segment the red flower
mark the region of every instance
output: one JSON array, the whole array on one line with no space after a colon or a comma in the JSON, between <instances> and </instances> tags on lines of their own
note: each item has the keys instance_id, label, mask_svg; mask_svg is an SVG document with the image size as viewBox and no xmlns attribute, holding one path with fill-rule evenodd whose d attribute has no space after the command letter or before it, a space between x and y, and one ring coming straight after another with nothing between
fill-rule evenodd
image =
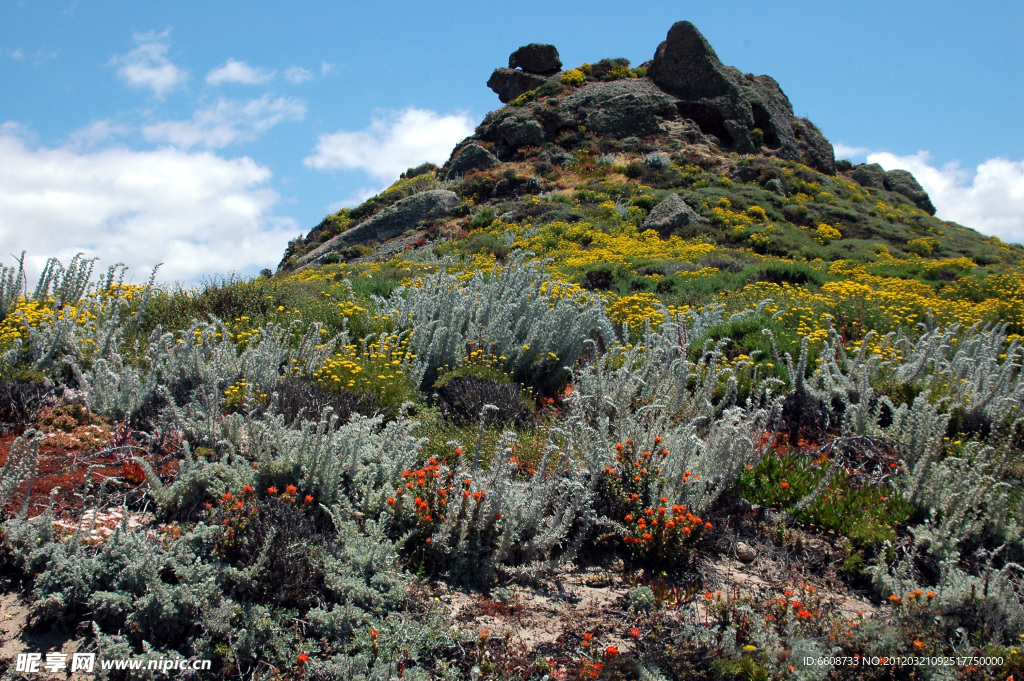
<instances>
[{"instance_id":1,"label":"red flower","mask_svg":"<svg viewBox=\"0 0 1024 681\"><path fill-rule=\"evenodd\" d=\"M293 485L288 485L286 488L286 493L290 495L293 495L297 493L297 487Z\"/></svg>"},{"instance_id":2,"label":"red flower","mask_svg":"<svg viewBox=\"0 0 1024 681\"><path fill-rule=\"evenodd\" d=\"M225 503L229 501L234 497L231 493L226 493L222 496L221 501Z\"/></svg>"},{"instance_id":3,"label":"red flower","mask_svg":"<svg viewBox=\"0 0 1024 681\"><path fill-rule=\"evenodd\" d=\"M387 502L388 505L394 506L395 502L395 498L393 497L388 497Z\"/></svg>"},{"instance_id":4,"label":"red flower","mask_svg":"<svg viewBox=\"0 0 1024 681\"><path fill-rule=\"evenodd\" d=\"M304 653L300 653L297 658L298 664L303 665L307 663L308 663L309 659L308 655Z\"/></svg>"},{"instance_id":5,"label":"red flower","mask_svg":"<svg viewBox=\"0 0 1024 681\"><path fill-rule=\"evenodd\" d=\"M780 487L784 490L789 488L789 483L784 481L780 483Z\"/></svg>"},{"instance_id":6,"label":"red flower","mask_svg":"<svg viewBox=\"0 0 1024 681\"><path fill-rule=\"evenodd\" d=\"M639 639L641 637L641 633L640 629L633 627L635 628L631 628L630 632L630 636L635 639Z\"/></svg>"},{"instance_id":7,"label":"red flower","mask_svg":"<svg viewBox=\"0 0 1024 681\"><path fill-rule=\"evenodd\" d=\"M605 650L605 658L610 660L615 658L619 653L617 647L613 646L608 646Z\"/></svg>"},{"instance_id":8,"label":"red flower","mask_svg":"<svg viewBox=\"0 0 1024 681\"><path fill-rule=\"evenodd\" d=\"M454 451L456 455L462 455L463 451L461 448L456 448Z\"/></svg>"},{"instance_id":9,"label":"red flower","mask_svg":"<svg viewBox=\"0 0 1024 681\"><path fill-rule=\"evenodd\" d=\"M255 491L253 487L249 485L245 485L242 489L242 493L245 494L251 494Z\"/></svg>"},{"instance_id":10,"label":"red flower","mask_svg":"<svg viewBox=\"0 0 1024 681\"><path fill-rule=\"evenodd\" d=\"M307 504L312 503L314 500L313 496L309 495L305 495L304 502Z\"/></svg>"},{"instance_id":11,"label":"red flower","mask_svg":"<svg viewBox=\"0 0 1024 681\"><path fill-rule=\"evenodd\" d=\"M370 632L370 637L372 638L376 638L378 635L378 631L374 629L371 629Z\"/></svg>"},{"instance_id":12,"label":"red flower","mask_svg":"<svg viewBox=\"0 0 1024 681\"><path fill-rule=\"evenodd\" d=\"M267 491L269 495L275 495L278 493L278 489L275 487L269 487Z\"/></svg>"}]
</instances>

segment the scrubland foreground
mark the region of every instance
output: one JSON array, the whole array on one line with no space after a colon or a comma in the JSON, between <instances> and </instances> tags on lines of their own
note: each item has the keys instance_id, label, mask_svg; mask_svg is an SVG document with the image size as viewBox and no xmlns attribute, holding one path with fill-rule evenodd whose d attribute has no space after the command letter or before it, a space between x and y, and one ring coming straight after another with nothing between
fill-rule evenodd
<instances>
[{"instance_id":1,"label":"scrubland foreground","mask_svg":"<svg viewBox=\"0 0 1024 681\"><path fill-rule=\"evenodd\" d=\"M278 273L211 281L196 289L126 284L123 266L95 278L93 260L51 261L31 294L17 262L0 273L0 495L1 655L7 678L35 678L16 669L17 652L93 652L103 659L207 659L212 670L174 672L184 679L1003 679L1024 674L1024 529L1022 518L1024 250L938 219L903 176L833 161L830 144L806 121L786 117L779 85L723 67L694 28L677 24L650 64L633 70L623 59L562 71L546 45L523 48L492 78L508 106L489 116L444 167L422 166L358 208L342 210L290 245ZM672 82L673 54L695 54L740 95L717 100ZM102 678L150 678L152 671L97 670ZM505 87L525 79L534 87L518 94ZM750 121L730 109L745 101Z\"/></svg>"}]
</instances>

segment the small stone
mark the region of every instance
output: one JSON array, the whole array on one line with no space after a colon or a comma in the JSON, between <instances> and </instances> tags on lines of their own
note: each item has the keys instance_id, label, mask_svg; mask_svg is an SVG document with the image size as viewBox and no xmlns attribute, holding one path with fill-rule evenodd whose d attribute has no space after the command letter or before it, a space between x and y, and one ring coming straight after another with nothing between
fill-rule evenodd
<instances>
[{"instance_id":1,"label":"small stone","mask_svg":"<svg viewBox=\"0 0 1024 681\"><path fill-rule=\"evenodd\" d=\"M736 554L740 561L747 563L753 562L757 557L757 551L752 547L743 542L739 542L736 547Z\"/></svg>"}]
</instances>

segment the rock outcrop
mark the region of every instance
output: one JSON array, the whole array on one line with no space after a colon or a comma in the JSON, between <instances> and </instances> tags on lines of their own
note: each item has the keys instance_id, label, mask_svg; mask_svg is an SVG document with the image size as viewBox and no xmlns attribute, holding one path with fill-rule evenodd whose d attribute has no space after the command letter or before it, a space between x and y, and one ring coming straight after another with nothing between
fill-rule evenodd
<instances>
[{"instance_id":1,"label":"rock outcrop","mask_svg":"<svg viewBox=\"0 0 1024 681\"><path fill-rule=\"evenodd\" d=\"M475 170L486 170L500 163L496 157L478 144L471 143L462 147L452 161L445 176L446 179L453 179L466 174Z\"/></svg>"},{"instance_id":2,"label":"rock outcrop","mask_svg":"<svg viewBox=\"0 0 1024 681\"><path fill-rule=\"evenodd\" d=\"M542 85L551 77L560 71L562 64L557 50L554 45L533 43L519 48L509 56L509 68L496 68L486 84L498 95L501 103L509 103L521 95Z\"/></svg>"},{"instance_id":3,"label":"rock outcrop","mask_svg":"<svg viewBox=\"0 0 1024 681\"><path fill-rule=\"evenodd\" d=\"M421 222L440 218L452 213L461 201L456 193L446 190L428 190L401 200L326 242L297 261L296 266L301 267L318 263L329 254L349 246L375 241L387 240L415 227Z\"/></svg>"},{"instance_id":4,"label":"rock outcrop","mask_svg":"<svg viewBox=\"0 0 1024 681\"><path fill-rule=\"evenodd\" d=\"M903 170L898 170L885 171L878 163L870 163L857 166L852 170L851 176L853 180L865 188L874 189L882 189L895 192L909 199L915 206L931 215L935 214L936 210L927 193L909 171Z\"/></svg>"},{"instance_id":5,"label":"rock outcrop","mask_svg":"<svg viewBox=\"0 0 1024 681\"><path fill-rule=\"evenodd\" d=\"M754 153L762 147L780 157L802 162L822 172L835 175L834 153L830 143L808 120L795 118L791 104L776 81L768 76L745 75L733 67L724 66L706 39L690 22L682 21L673 25L665 41L658 47L647 74L665 92L681 99L680 114L695 121L707 133L716 136L724 147L743 153Z\"/></svg>"},{"instance_id":6,"label":"rock outcrop","mask_svg":"<svg viewBox=\"0 0 1024 681\"><path fill-rule=\"evenodd\" d=\"M852 172L852 177L855 182L866 188L881 189L885 189L885 171L879 164L875 163L858 165Z\"/></svg>"},{"instance_id":7,"label":"rock outcrop","mask_svg":"<svg viewBox=\"0 0 1024 681\"><path fill-rule=\"evenodd\" d=\"M526 92L537 88L547 82L546 77L518 70L505 68L499 68L494 70L491 76L487 82L487 86L497 94L501 102L507 104Z\"/></svg>"},{"instance_id":8,"label":"rock outcrop","mask_svg":"<svg viewBox=\"0 0 1024 681\"><path fill-rule=\"evenodd\" d=\"M554 45L546 44L531 43L518 49L509 56L509 70L518 68L528 73L544 75L551 75L559 71L562 66L558 51Z\"/></svg>"},{"instance_id":9,"label":"rock outcrop","mask_svg":"<svg viewBox=\"0 0 1024 681\"><path fill-rule=\"evenodd\" d=\"M608 74L616 70L632 76L627 60L603 60L589 70L591 81L563 96L547 97L544 106L527 104L514 112L500 112L487 118L478 129L477 138L495 144L498 158L504 160L519 147L552 142L564 131L579 128L606 137L620 138L649 135L669 129L675 122L689 120L701 133L700 141L745 154L765 153L805 164L827 174L836 175L834 152L826 137L808 120L794 117L792 106L776 81L768 76L745 75L733 67L723 65L710 45L693 24L683 21L672 26L665 41L658 47L653 60L645 65L648 77L615 79ZM530 44L520 48L509 57L509 68L496 68L487 84L507 104L525 93L539 88L559 90L558 74L562 64L553 45ZM693 134L685 136L693 143Z\"/></svg>"},{"instance_id":10,"label":"rock outcrop","mask_svg":"<svg viewBox=\"0 0 1024 681\"><path fill-rule=\"evenodd\" d=\"M927 193L909 171L903 170L892 170L886 172L884 178L885 189L901 194L911 200L917 207L930 215L934 215L936 210Z\"/></svg>"}]
</instances>

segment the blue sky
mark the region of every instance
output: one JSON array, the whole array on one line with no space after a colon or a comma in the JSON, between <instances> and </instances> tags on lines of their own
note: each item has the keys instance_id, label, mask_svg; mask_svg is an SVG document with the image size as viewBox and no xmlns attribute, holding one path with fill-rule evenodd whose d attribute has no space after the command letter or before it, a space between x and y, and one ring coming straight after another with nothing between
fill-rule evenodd
<instances>
[{"instance_id":1,"label":"blue sky","mask_svg":"<svg viewBox=\"0 0 1024 681\"><path fill-rule=\"evenodd\" d=\"M813 120L846 158L911 169L932 195L940 216L1013 241L1024 241L1024 5L1016 1L969 4L958 2L622 2L414 3L125 2L0 0L0 260L26 249L35 267L51 254L66 259L78 251L131 265L137 280L162 260L161 279L189 281L233 271L248 275L277 264L287 240L311 228L327 213L385 188L405 168L426 160L439 162L499 101L483 83L517 46L531 42L553 42L567 67L606 57L627 57L636 65L650 58L674 20L695 22L727 65L777 78L798 113Z\"/></svg>"}]
</instances>

